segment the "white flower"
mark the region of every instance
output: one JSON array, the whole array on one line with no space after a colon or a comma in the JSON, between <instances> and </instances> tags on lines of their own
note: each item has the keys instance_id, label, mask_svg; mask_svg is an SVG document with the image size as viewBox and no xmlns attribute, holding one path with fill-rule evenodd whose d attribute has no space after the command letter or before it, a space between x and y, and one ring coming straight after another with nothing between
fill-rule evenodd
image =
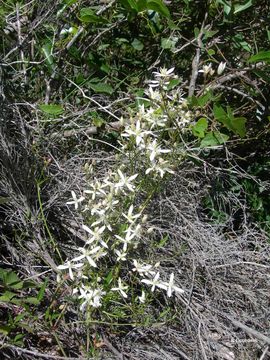
<instances>
[{"instance_id":1,"label":"white flower","mask_svg":"<svg viewBox=\"0 0 270 360\"><path fill-rule=\"evenodd\" d=\"M165 159L159 158L159 161L157 162L152 162L152 166L145 171L145 173L146 175L153 171L160 174L160 177L163 178L164 174L167 172L173 174L175 172L166 165L170 163L169 162L164 160Z\"/></svg>"},{"instance_id":2,"label":"white flower","mask_svg":"<svg viewBox=\"0 0 270 360\"><path fill-rule=\"evenodd\" d=\"M145 298L145 293L143 290L141 296L138 297L140 302L143 303L145 302L146 296Z\"/></svg>"},{"instance_id":3,"label":"white flower","mask_svg":"<svg viewBox=\"0 0 270 360\"><path fill-rule=\"evenodd\" d=\"M71 196L72 194L73 201L70 201L65 204L70 205L74 204L75 208L76 211L78 208L78 204L82 202L82 201L86 198L82 196L79 198L78 199L74 191L71 191Z\"/></svg>"},{"instance_id":4,"label":"white flower","mask_svg":"<svg viewBox=\"0 0 270 360\"><path fill-rule=\"evenodd\" d=\"M149 87L148 91L146 93L152 101L160 102L162 100L162 96L160 92L155 90L154 91L152 87Z\"/></svg>"},{"instance_id":5,"label":"white flower","mask_svg":"<svg viewBox=\"0 0 270 360\"><path fill-rule=\"evenodd\" d=\"M94 267L97 267L96 263L91 255L93 255L97 253L100 249L101 248L100 246L96 246L96 247L88 249L79 247L78 250L83 254L73 259L73 261L78 261L83 259L86 258L89 264Z\"/></svg>"},{"instance_id":6,"label":"white flower","mask_svg":"<svg viewBox=\"0 0 270 360\"><path fill-rule=\"evenodd\" d=\"M84 311L85 307L88 305L90 305L96 308L101 306L101 299L104 294L106 294L106 292L105 292L98 288L99 289L92 289L86 286L82 285L82 286L79 290L81 295L77 298L82 299L84 299L84 301L81 305L79 310Z\"/></svg>"},{"instance_id":7,"label":"white flower","mask_svg":"<svg viewBox=\"0 0 270 360\"><path fill-rule=\"evenodd\" d=\"M147 149L149 152L150 150L150 161L152 162L155 158L158 155L162 153L168 153L172 151L168 149L161 149L159 145L157 144L157 140L155 139L152 143L148 144Z\"/></svg>"},{"instance_id":8,"label":"white flower","mask_svg":"<svg viewBox=\"0 0 270 360\"><path fill-rule=\"evenodd\" d=\"M70 278L71 280L75 280L74 279L73 269L77 269L83 266L85 264L81 263L75 264L70 261L67 261L65 264L61 265L60 264L57 268L60 270L63 270L68 269Z\"/></svg>"},{"instance_id":9,"label":"white flower","mask_svg":"<svg viewBox=\"0 0 270 360\"><path fill-rule=\"evenodd\" d=\"M92 306L96 308L101 306L102 305L100 301L101 300L101 296L105 294L105 292L104 292L99 289L95 289L93 292L93 299L91 303Z\"/></svg>"},{"instance_id":10,"label":"white flower","mask_svg":"<svg viewBox=\"0 0 270 360\"><path fill-rule=\"evenodd\" d=\"M159 72L153 72L154 75L157 80L151 80L149 83L150 87L160 87L165 90L167 89L167 85L169 84L169 80L176 77L173 75L174 69L175 68L172 68L168 70L165 68L161 68Z\"/></svg>"},{"instance_id":11,"label":"white flower","mask_svg":"<svg viewBox=\"0 0 270 360\"><path fill-rule=\"evenodd\" d=\"M91 186L92 190L84 190L84 193L92 195L92 200L96 200L94 199L98 196L102 196L106 195L106 193L103 189L108 186L106 185L108 184L103 184L96 180L93 184L90 184L90 188Z\"/></svg>"},{"instance_id":12,"label":"white flower","mask_svg":"<svg viewBox=\"0 0 270 360\"><path fill-rule=\"evenodd\" d=\"M119 202L119 200L116 200L112 197L114 197L114 195L113 193L109 193L105 199L103 200L102 204L104 208L105 211L114 211L115 207Z\"/></svg>"},{"instance_id":13,"label":"white flower","mask_svg":"<svg viewBox=\"0 0 270 360\"><path fill-rule=\"evenodd\" d=\"M139 104L139 108L137 114L136 114L138 119L141 121L143 121L145 118L145 109L144 104L140 105Z\"/></svg>"},{"instance_id":14,"label":"white flower","mask_svg":"<svg viewBox=\"0 0 270 360\"><path fill-rule=\"evenodd\" d=\"M135 220L141 216L141 213L135 214L133 214L133 208L134 208L132 204L129 208L128 213L129 214L126 214L122 213L122 214L131 224L134 223Z\"/></svg>"},{"instance_id":15,"label":"white flower","mask_svg":"<svg viewBox=\"0 0 270 360\"><path fill-rule=\"evenodd\" d=\"M174 290L175 291L180 293L184 293L184 290L174 285L174 275L175 274L171 273L169 282L164 284L167 285L167 296L170 297L171 297L171 296Z\"/></svg>"},{"instance_id":16,"label":"white flower","mask_svg":"<svg viewBox=\"0 0 270 360\"><path fill-rule=\"evenodd\" d=\"M154 76L157 78L167 78L171 76L172 76L173 73L175 68L173 67L167 70L166 68L160 68L160 71L158 72L153 72Z\"/></svg>"},{"instance_id":17,"label":"white flower","mask_svg":"<svg viewBox=\"0 0 270 360\"><path fill-rule=\"evenodd\" d=\"M129 177L125 176L121 171L120 169L117 170L120 180L119 178L119 182L115 184L115 186L118 190L118 188L123 188L125 187L131 191L134 192L134 187L136 187L132 184L131 183L138 175L139 174L135 174Z\"/></svg>"},{"instance_id":18,"label":"white flower","mask_svg":"<svg viewBox=\"0 0 270 360\"><path fill-rule=\"evenodd\" d=\"M115 235L115 237L119 240L124 243L123 250L126 251L127 249L127 245L131 243L131 240L135 237L134 233L133 235L130 229L128 229L127 228L125 237L122 237L118 235Z\"/></svg>"},{"instance_id":19,"label":"white flower","mask_svg":"<svg viewBox=\"0 0 270 360\"><path fill-rule=\"evenodd\" d=\"M137 119L136 126L133 124L132 123L130 127L125 129L125 131L122 135L123 137L127 137L134 136L135 138L136 144L137 146L142 142L144 137L148 134L148 132L142 129L141 126L139 119L138 121Z\"/></svg>"},{"instance_id":20,"label":"white flower","mask_svg":"<svg viewBox=\"0 0 270 360\"><path fill-rule=\"evenodd\" d=\"M155 288L158 287L162 289L167 290L167 286L162 282L159 282L158 280L160 275L159 272L157 272L152 280L147 279L143 279L140 281L148 285L150 285L152 286L151 289L152 292L154 292Z\"/></svg>"},{"instance_id":21,"label":"white flower","mask_svg":"<svg viewBox=\"0 0 270 360\"><path fill-rule=\"evenodd\" d=\"M106 209L103 209L96 211L97 220L91 224L93 225L91 226L95 226L101 224L101 223L104 224L105 227L111 231L112 231L112 228L110 224L108 216L106 212ZM107 247L105 242L105 245L103 246Z\"/></svg>"},{"instance_id":22,"label":"white flower","mask_svg":"<svg viewBox=\"0 0 270 360\"><path fill-rule=\"evenodd\" d=\"M212 63L205 65L203 65L203 69L199 70L198 72L199 72L203 73L205 77L209 74L211 76L213 75L215 71L212 68Z\"/></svg>"},{"instance_id":23,"label":"white flower","mask_svg":"<svg viewBox=\"0 0 270 360\"><path fill-rule=\"evenodd\" d=\"M123 291L128 289L128 286L124 286L122 283L122 281L120 277L118 279L118 286L117 288L113 288L110 290L115 291L119 291L124 298L126 298L129 296L124 292L126 291Z\"/></svg>"},{"instance_id":24,"label":"white flower","mask_svg":"<svg viewBox=\"0 0 270 360\"><path fill-rule=\"evenodd\" d=\"M217 70L217 74L220 75L223 73L226 67L226 62L220 62L220 63Z\"/></svg>"},{"instance_id":25,"label":"white flower","mask_svg":"<svg viewBox=\"0 0 270 360\"><path fill-rule=\"evenodd\" d=\"M135 228L129 227L126 231L125 229L125 233L128 232L132 235L134 235L134 237L139 237L141 234L142 226L139 224L137 224Z\"/></svg>"},{"instance_id":26,"label":"white flower","mask_svg":"<svg viewBox=\"0 0 270 360\"><path fill-rule=\"evenodd\" d=\"M159 113L154 110L155 109L150 108L147 112L145 116L145 120L150 124L151 124L150 128L151 130L156 127L165 127L168 120L168 116L167 115L163 113Z\"/></svg>"},{"instance_id":27,"label":"white flower","mask_svg":"<svg viewBox=\"0 0 270 360\"><path fill-rule=\"evenodd\" d=\"M105 226L100 227L102 228L96 227L95 226L94 230L92 230L87 226L83 224L82 227L83 229L89 233L89 234L93 236L88 240L87 240L86 244L90 244L96 241L96 242L100 242L103 247L108 248L107 244L103 241L101 236L105 229Z\"/></svg>"},{"instance_id":28,"label":"white flower","mask_svg":"<svg viewBox=\"0 0 270 360\"><path fill-rule=\"evenodd\" d=\"M134 258L133 262L134 268L133 267L132 271L135 271L139 273L139 275L152 275L156 273L152 271L151 272L152 267L151 265L147 265L139 264Z\"/></svg>"},{"instance_id":29,"label":"white flower","mask_svg":"<svg viewBox=\"0 0 270 360\"><path fill-rule=\"evenodd\" d=\"M117 259L118 263L120 261L126 261L127 259L126 260L127 253L124 251L115 250L116 255L118 256Z\"/></svg>"}]
</instances>

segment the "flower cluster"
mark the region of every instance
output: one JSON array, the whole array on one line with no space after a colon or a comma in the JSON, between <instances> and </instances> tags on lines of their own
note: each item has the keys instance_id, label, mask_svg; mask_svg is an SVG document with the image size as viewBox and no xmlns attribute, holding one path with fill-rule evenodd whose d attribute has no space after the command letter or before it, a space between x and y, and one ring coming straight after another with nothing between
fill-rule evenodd
<instances>
[{"instance_id":1,"label":"flower cluster","mask_svg":"<svg viewBox=\"0 0 270 360\"><path fill-rule=\"evenodd\" d=\"M78 254L57 268L61 271L68 272L70 281L74 284L73 294L81 301L80 310L85 311L89 308L99 308L102 304L102 300L109 294L117 293L121 297L127 301L131 297L129 279L131 273L136 274L136 281L142 290L138 300L142 303L147 299L146 290L148 285L152 293L158 289L165 291L169 298L174 292L183 293L183 290L176 286L174 282L174 274L172 273L168 281L161 280L158 265L144 264L133 258L134 251L137 247L144 233L148 231L145 225L144 207L136 205L136 197L143 179L152 173L155 178L163 178L167 173L174 174L171 164L172 150L169 146L169 141L165 142L162 136L162 132L169 124L171 120L168 108L164 104L164 92L175 77L172 69L163 69L158 73L154 73L156 79L150 83L150 87L147 93L152 106L146 107L142 104L136 113L126 125L122 133L121 145L129 152L135 155L136 159L141 159L140 165L137 172L128 174L124 160L115 172L111 172L101 180L92 176L88 188L83 191L83 195L78 196L71 190L72 200L66 203L72 205L83 214L85 223L80 226L85 238L85 245L78 248ZM114 280L105 286L103 277L108 263L113 267ZM181 100L181 108L186 117L188 113L184 100Z\"/></svg>"}]
</instances>

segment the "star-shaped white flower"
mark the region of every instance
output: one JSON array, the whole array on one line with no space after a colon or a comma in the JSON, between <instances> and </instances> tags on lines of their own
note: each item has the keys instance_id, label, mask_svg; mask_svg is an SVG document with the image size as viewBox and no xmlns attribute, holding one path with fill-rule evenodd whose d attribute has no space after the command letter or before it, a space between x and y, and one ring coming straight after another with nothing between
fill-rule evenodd
<instances>
[{"instance_id":1,"label":"star-shaped white flower","mask_svg":"<svg viewBox=\"0 0 270 360\"><path fill-rule=\"evenodd\" d=\"M106 211L106 209L103 209L96 211L96 214L97 220L91 224L94 226L102 224L109 230L112 231L112 227L111 226L109 217ZM105 246L106 248L106 245Z\"/></svg>"},{"instance_id":2,"label":"star-shaped white flower","mask_svg":"<svg viewBox=\"0 0 270 360\"><path fill-rule=\"evenodd\" d=\"M125 291L126 290L128 289L128 286L124 286L122 283L122 281L120 277L118 279L118 287L110 289L113 291L119 291L124 298L127 298L128 296Z\"/></svg>"},{"instance_id":3,"label":"star-shaped white flower","mask_svg":"<svg viewBox=\"0 0 270 360\"><path fill-rule=\"evenodd\" d=\"M172 151L168 149L163 149L157 144L157 140L156 139L151 142L153 143L149 143L147 147L147 149L150 153L150 156L149 156L151 163L156 157L156 156L162 153L169 153Z\"/></svg>"},{"instance_id":4,"label":"star-shaped white flower","mask_svg":"<svg viewBox=\"0 0 270 360\"><path fill-rule=\"evenodd\" d=\"M124 243L123 250L126 251L127 249L127 245L131 243L131 241L135 236L136 235L132 234L130 229L127 229L125 237L122 237L118 235L115 235L115 237L119 240Z\"/></svg>"},{"instance_id":5,"label":"star-shaped white flower","mask_svg":"<svg viewBox=\"0 0 270 360\"><path fill-rule=\"evenodd\" d=\"M123 138L124 137L128 137L133 136L135 137L135 141L137 146L142 142L144 138L148 133L148 131L146 131L141 128L141 124L139 120L137 120L136 125L132 124L130 126L126 128L124 133L122 133Z\"/></svg>"},{"instance_id":6,"label":"star-shaped white flower","mask_svg":"<svg viewBox=\"0 0 270 360\"><path fill-rule=\"evenodd\" d=\"M159 173L159 174L162 179L166 172L173 174L174 174L174 171L166 164L169 164L169 162L161 158L159 158L159 162L155 161L152 162L152 166L145 171L145 173L146 175L153 171L157 173Z\"/></svg>"},{"instance_id":7,"label":"star-shaped white flower","mask_svg":"<svg viewBox=\"0 0 270 360\"><path fill-rule=\"evenodd\" d=\"M106 292L105 292L98 288L99 289L91 289L90 287L82 285L82 286L79 290L80 292L79 299L84 299L84 301L81 305L79 310L84 311L86 306L89 305L94 307L95 308L99 307L103 304L101 304L101 299L104 294L106 294Z\"/></svg>"},{"instance_id":8,"label":"star-shaped white flower","mask_svg":"<svg viewBox=\"0 0 270 360\"><path fill-rule=\"evenodd\" d=\"M140 276L145 275L143 276L147 275L151 274L152 275L156 273L152 271L151 272L152 266L153 265L147 265L149 264L143 265L144 264L139 264L137 260L134 259L133 262L134 268L131 270L138 272Z\"/></svg>"},{"instance_id":9,"label":"star-shaped white flower","mask_svg":"<svg viewBox=\"0 0 270 360\"><path fill-rule=\"evenodd\" d=\"M126 230L124 231L125 233L129 232L131 234L129 235L134 235L134 237L138 238L141 234L142 230L142 226L139 224L137 224L135 228L130 227Z\"/></svg>"},{"instance_id":10,"label":"star-shaped white flower","mask_svg":"<svg viewBox=\"0 0 270 360\"><path fill-rule=\"evenodd\" d=\"M97 180L94 183L90 184L90 187L93 189L88 190L84 190L85 195L86 194L90 194L93 201L98 196L102 196L106 195L106 192L104 190L105 187L107 187L107 184L103 184Z\"/></svg>"},{"instance_id":11,"label":"star-shaped white flower","mask_svg":"<svg viewBox=\"0 0 270 360\"><path fill-rule=\"evenodd\" d=\"M160 71L158 72L153 72L154 76L157 78L166 78L172 76L173 73L175 68L173 67L167 70L166 68L160 68Z\"/></svg>"},{"instance_id":12,"label":"star-shaped white flower","mask_svg":"<svg viewBox=\"0 0 270 360\"><path fill-rule=\"evenodd\" d=\"M108 246L102 239L102 234L104 231L106 227L104 226L100 227L95 227L94 230L92 230L87 226L83 224L82 227L83 229L91 235L93 236L87 240L86 244L90 244L94 242L99 242L103 247L108 248Z\"/></svg>"},{"instance_id":13,"label":"star-shaped white flower","mask_svg":"<svg viewBox=\"0 0 270 360\"><path fill-rule=\"evenodd\" d=\"M77 197L74 191L72 189L71 193L73 200L66 203L68 205L73 205L74 203L75 209L76 210L77 210L79 205L79 203L80 203L86 198L82 196L78 198Z\"/></svg>"},{"instance_id":14,"label":"star-shaped white flower","mask_svg":"<svg viewBox=\"0 0 270 360\"><path fill-rule=\"evenodd\" d=\"M124 251L122 251L122 252L116 249L115 252L117 256L117 260L115 261L126 261L127 259L126 260L127 253Z\"/></svg>"},{"instance_id":15,"label":"star-shaped white flower","mask_svg":"<svg viewBox=\"0 0 270 360\"><path fill-rule=\"evenodd\" d=\"M74 280L74 277L73 270L76 269L80 268L85 264L81 263L75 264L70 261L68 261L64 264L63 265L59 265L57 268L60 270L63 270L68 269L70 278L72 280Z\"/></svg>"},{"instance_id":16,"label":"star-shaped white flower","mask_svg":"<svg viewBox=\"0 0 270 360\"><path fill-rule=\"evenodd\" d=\"M181 293L184 293L184 290L174 285L174 275L175 274L171 273L169 282L164 284L168 285L167 286L167 296L170 297L171 297L171 296L173 292L173 291Z\"/></svg>"},{"instance_id":17,"label":"star-shaped white flower","mask_svg":"<svg viewBox=\"0 0 270 360\"><path fill-rule=\"evenodd\" d=\"M96 263L94 260L92 255L96 254L101 248L102 247L98 246L88 249L79 247L81 248L77 249L83 254L79 256L74 258L73 261L78 261L83 259L86 258L86 259L91 266L96 267L97 267Z\"/></svg>"},{"instance_id":18,"label":"star-shaped white flower","mask_svg":"<svg viewBox=\"0 0 270 360\"><path fill-rule=\"evenodd\" d=\"M205 77L209 74L211 76L213 75L215 71L212 67L212 63L207 64L203 65L203 69L201 69L197 72L203 73Z\"/></svg>"},{"instance_id":19,"label":"star-shaped white flower","mask_svg":"<svg viewBox=\"0 0 270 360\"><path fill-rule=\"evenodd\" d=\"M167 286L162 282L158 281L159 280L159 276L160 276L159 272L157 272L152 280L147 279L143 279L140 281L148 285L150 285L152 286L151 289L152 292L154 292L155 288L158 287L162 289L167 290Z\"/></svg>"},{"instance_id":20,"label":"star-shaped white flower","mask_svg":"<svg viewBox=\"0 0 270 360\"><path fill-rule=\"evenodd\" d=\"M126 214L122 213L123 216L127 219L129 223L133 224L135 220L141 216L141 213L135 214L133 214L133 210L134 208L132 204L129 208L128 213Z\"/></svg>"},{"instance_id":21,"label":"star-shaped white flower","mask_svg":"<svg viewBox=\"0 0 270 360\"><path fill-rule=\"evenodd\" d=\"M120 169L117 170L119 177L119 182L115 184L115 188L118 189L122 188L126 188L132 192L134 192L134 190L135 186L131 183L138 175L139 174L135 174L129 177L128 177L122 173Z\"/></svg>"}]
</instances>

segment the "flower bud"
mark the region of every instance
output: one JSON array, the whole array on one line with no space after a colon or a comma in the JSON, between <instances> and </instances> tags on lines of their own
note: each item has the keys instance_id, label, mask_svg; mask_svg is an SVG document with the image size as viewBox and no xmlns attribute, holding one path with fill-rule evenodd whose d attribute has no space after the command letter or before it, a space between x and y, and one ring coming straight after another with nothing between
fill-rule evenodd
<instances>
[{"instance_id":1,"label":"flower bud","mask_svg":"<svg viewBox=\"0 0 270 360\"><path fill-rule=\"evenodd\" d=\"M145 214L142 219L142 223L146 223L146 222L148 218L147 214L146 216Z\"/></svg>"},{"instance_id":2,"label":"flower bud","mask_svg":"<svg viewBox=\"0 0 270 360\"><path fill-rule=\"evenodd\" d=\"M220 75L223 73L226 67L226 62L220 62L220 63L217 70L217 74Z\"/></svg>"}]
</instances>

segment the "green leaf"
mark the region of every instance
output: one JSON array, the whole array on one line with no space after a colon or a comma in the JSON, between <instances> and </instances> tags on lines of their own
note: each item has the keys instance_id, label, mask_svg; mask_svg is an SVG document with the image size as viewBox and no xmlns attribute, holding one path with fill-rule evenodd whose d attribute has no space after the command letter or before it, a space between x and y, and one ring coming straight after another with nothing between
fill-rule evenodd
<instances>
[{"instance_id":1,"label":"green leaf","mask_svg":"<svg viewBox=\"0 0 270 360\"><path fill-rule=\"evenodd\" d=\"M18 325L20 325L20 328L22 328L26 330L30 333L34 333L33 329L34 328L30 326L26 323L22 323L22 322Z\"/></svg>"},{"instance_id":2,"label":"green leaf","mask_svg":"<svg viewBox=\"0 0 270 360\"><path fill-rule=\"evenodd\" d=\"M40 105L39 106L40 110L41 110L45 113L49 115L59 115L63 113L64 111L63 107L61 105L55 104L46 105L48 104L42 104Z\"/></svg>"},{"instance_id":3,"label":"green leaf","mask_svg":"<svg viewBox=\"0 0 270 360\"><path fill-rule=\"evenodd\" d=\"M120 2L126 9L131 10L135 10L137 12L139 11L137 2L135 1L137 0L119 0Z\"/></svg>"},{"instance_id":4,"label":"green leaf","mask_svg":"<svg viewBox=\"0 0 270 360\"><path fill-rule=\"evenodd\" d=\"M22 288L22 283L16 273L11 271L6 274L5 282L7 286L14 287L18 286L19 283L21 285L17 288Z\"/></svg>"},{"instance_id":5,"label":"green leaf","mask_svg":"<svg viewBox=\"0 0 270 360\"><path fill-rule=\"evenodd\" d=\"M225 0L217 0L217 3L219 3L223 5L224 13L228 16L230 13L232 8L231 1Z\"/></svg>"},{"instance_id":6,"label":"green leaf","mask_svg":"<svg viewBox=\"0 0 270 360\"><path fill-rule=\"evenodd\" d=\"M252 63L254 62L265 61L269 61L270 59L270 51L262 51L260 52L255 55L251 56L248 60L248 62Z\"/></svg>"},{"instance_id":7,"label":"green leaf","mask_svg":"<svg viewBox=\"0 0 270 360\"><path fill-rule=\"evenodd\" d=\"M35 297L28 297L24 299L25 302L33 305L39 305L40 303L40 301Z\"/></svg>"},{"instance_id":8,"label":"green leaf","mask_svg":"<svg viewBox=\"0 0 270 360\"><path fill-rule=\"evenodd\" d=\"M107 275L104 280L104 284L105 286L109 286L111 283L113 279L113 268Z\"/></svg>"},{"instance_id":9,"label":"green leaf","mask_svg":"<svg viewBox=\"0 0 270 360\"><path fill-rule=\"evenodd\" d=\"M163 237L162 237L156 246L157 248L161 248L164 247L164 246L167 242L169 238L169 235L167 234Z\"/></svg>"},{"instance_id":10,"label":"green leaf","mask_svg":"<svg viewBox=\"0 0 270 360\"><path fill-rule=\"evenodd\" d=\"M201 142L200 147L205 148L203 147L208 147L220 145L227 141L229 138L229 136L225 134L215 131L216 132L211 132L207 133L205 137L203 138Z\"/></svg>"},{"instance_id":11,"label":"green leaf","mask_svg":"<svg viewBox=\"0 0 270 360\"><path fill-rule=\"evenodd\" d=\"M246 118L244 117L237 117L235 118L231 109L228 105L227 108L227 114L225 111L221 106L215 104L213 110L214 115L216 119L230 130L241 137L244 137L246 133L245 122L246 124Z\"/></svg>"},{"instance_id":12,"label":"green leaf","mask_svg":"<svg viewBox=\"0 0 270 360\"><path fill-rule=\"evenodd\" d=\"M14 319L14 323L17 323L21 321L27 314L25 313L24 313L17 315Z\"/></svg>"},{"instance_id":13,"label":"green leaf","mask_svg":"<svg viewBox=\"0 0 270 360\"><path fill-rule=\"evenodd\" d=\"M27 280L23 281L23 289L26 289L39 287L39 284L38 284L32 280Z\"/></svg>"},{"instance_id":14,"label":"green leaf","mask_svg":"<svg viewBox=\"0 0 270 360\"><path fill-rule=\"evenodd\" d=\"M43 299L45 292L46 287L48 282L47 278L45 281L46 282L44 282L39 290L38 294L37 295L37 299L39 302Z\"/></svg>"},{"instance_id":15,"label":"green leaf","mask_svg":"<svg viewBox=\"0 0 270 360\"><path fill-rule=\"evenodd\" d=\"M208 55L211 56L216 54L214 53L216 53L214 49L210 48L212 49L207 50Z\"/></svg>"},{"instance_id":16,"label":"green leaf","mask_svg":"<svg viewBox=\"0 0 270 360\"><path fill-rule=\"evenodd\" d=\"M175 42L173 41L169 38L162 38L161 41L161 48L164 49L171 49L175 47Z\"/></svg>"},{"instance_id":17,"label":"green leaf","mask_svg":"<svg viewBox=\"0 0 270 360\"><path fill-rule=\"evenodd\" d=\"M92 120L93 124L98 128L102 126L105 122L102 118L98 117L94 117Z\"/></svg>"},{"instance_id":18,"label":"green leaf","mask_svg":"<svg viewBox=\"0 0 270 360\"><path fill-rule=\"evenodd\" d=\"M64 3L65 1L66 5L70 6L76 3L78 1L76 0L65 0Z\"/></svg>"},{"instance_id":19,"label":"green leaf","mask_svg":"<svg viewBox=\"0 0 270 360\"><path fill-rule=\"evenodd\" d=\"M107 64L103 64L100 66L100 70L106 73L107 74L109 74L111 70L111 67Z\"/></svg>"},{"instance_id":20,"label":"green leaf","mask_svg":"<svg viewBox=\"0 0 270 360\"><path fill-rule=\"evenodd\" d=\"M196 136L200 138L204 138L205 136L205 132L208 126L208 122L206 118L200 118L197 122L192 128L192 133L193 131L194 136Z\"/></svg>"},{"instance_id":21,"label":"green leaf","mask_svg":"<svg viewBox=\"0 0 270 360\"><path fill-rule=\"evenodd\" d=\"M0 325L0 333L5 334L3 335L7 335L12 331L12 327L7 325L1 324Z\"/></svg>"},{"instance_id":22,"label":"green leaf","mask_svg":"<svg viewBox=\"0 0 270 360\"><path fill-rule=\"evenodd\" d=\"M52 44L51 42L47 42L42 48L42 52L44 53L45 57L46 64L47 64L49 69L52 71L55 69L54 59L52 53L53 53L53 49Z\"/></svg>"},{"instance_id":23,"label":"green leaf","mask_svg":"<svg viewBox=\"0 0 270 360\"><path fill-rule=\"evenodd\" d=\"M229 136L226 134L222 133L218 131L214 131L213 133L219 144L222 144L226 142L227 140L228 142Z\"/></svg>"},{"instance_id":24,"label":"green leaf","mask_svg":"<svg viewBox=\"0 0 270 360\"><path fill-rule=\"evenodd\" d=\"M3 295L1 296L0 297L0 302L9 302L17 295L14 293L9 291L5 291Z\"/></svg>"},{"instance_id":25,"label":"green leaf","mask_svg":"<svg viewBox=\"0 0 270 360\"><path fill-rule=\"evenodd\" d=\"M135 38L131 44L133 48L139 51L143 50L144 46L144 45L139 39Z\"/></svg>"},{"instance_id":26,"label":"green leaf","mask_svg":"<svg viewBox=\"0 0 270 360\"><path fill-rule=\"evenodd\" d=\"M212 37L219 32L217 31L219 30L210 31L212 30L206 30L204 31L204 35L203 39L206 40Z\"/></svg>"},{"instance_id":27,"label":"green leaf","mask_svg":"<svg viewBox=\"0 0 270 360\"><path fill-rule=\"evenodd\" d=\"M168 18L170 18L170 13L168 8L164 3L162 0L148 0L146 6L148 10L153 10L164 16Z\"/></svg>"},{"instance_id":28,"label":"green leaf","mask_svg":"<svg viewBox=\"0 0 270 360\"><path fill-rule=\"evenodd\" d=\"M236 4L234 7L234 14L240 13L241 12L247 9L253 5L252 2L252 0L248 0L243 4Z\"/></svg>"},{"instance_id":29,"label":"green leaf","mask_svg":"<svg viewBox=\"0 0 270 360\"><path fill-rule=\"evenodd\" d=\"M86 24L93 23L107 23L107 19L106 19L103 17L96 15L94 11L90 8L82 8L80 12L80 16L79 19L84 23L88 23Z\"/></svg>"},{"instance_id":30,"label":"green leaf","mask_svg":"<svg viewBox=\"0 0 270 360\"><path fill-rule=\"evenodd\" d=\"M23 346L23 340L25 336L24 334L17 334L13 340L12 339L12 343L16 345L17 346Z\"/></svg>"},{"instance_id":31,"label":"green leaf","mask_svg":"<svg viewBox=\"0 0 270 360\"><path fill-rule=\"evenodd\" d=\"M11 288L16 289L23 289L23 285L24 285L23 281L17 281L19 282L15 282L9 285Z\"/></svg>"},{"instance_id":32,"label":"green leaf","mask_svg":"<svg viewBox=\"0 0 270 360\"><path fill-rule=\"evenodd\" d=\"M234 132L238 134L240 137L244 137L246 134L246 129L245 125L247 120L245 117L235 117L232 122L232 127Z\"/></svg>"},{"instance_id":33,"label":"green leaf","mask_svg":"<svg viewBox=\"0 0 270 360\"><path fill-rule=\"evenodd\" d=\"M260 78L264 80L265 81L270 84L270 77L267 73L267 72L260 70L254 69L253 72L255 74Z\"/></svg>"},{"instance_id":34,"label":"green leaf","mask_svg":"<svg viewBox=\"0 0 270 360\"><path fill-rule=\"evenodd\" d=\"M5 285L11 287L15 289L21 289L23 287L23 283L19 278L15 272L10 271L6 272L6 273L4 281Z\"/></svg>"},{"instance_id":35,"label":"green leaf","mask_svg":"<svg viewBox=\"0 0 270 360\"><path fill-rule=\"evenodd\" d=\"M174 89L176 86L180 84L181 80L179 79L171 79L169 82L168 86L167 84L167 89L170 90Z\"/></svg>"},{"instance_id":36,"label":"green leaf","mask_svg":"<svg viewBox=\"0 0 270 360\"><path fill-rule=\"evenodd\" d=\"M96 83L89 82L88 85L89 87L97 93L105 93L110 95L113 94L114 90L109 84L105 83L100 83L102 82Z\"/></svg>"},{"instance_id":37,"label":"green leaf","mask_svg":"<svg viewBox=\"0 0 270 360\"><path fill-rule=\"evenodd\" d=\"M200 107L204 107L207 103L213 99L213 93L210 91L207 92L207 93L196 99L198 100L198 104Z\"/></svg>"},{"instance_id":38,"label":"green leaf","mask_svg":"<svg viewBox=\"0 0 270 360\"><path fill-rule=\"evenodd\" d=\"M223 106L220 106L216 104L214 104L213 111L214 115L217 120L222 120L222 119L227 117L227 113L225 111L222 107Z\"/></svg>"},{"instance_id":39,"label":"green leaf","mask_svg":"<svg viewBox=\"0 0 270 360\"><path fill-rule=\"evenodd\" d=\"M147 0L136 0L137 11L140 12L145 11L147 8Z\"/></svg>"}]
</instances>

